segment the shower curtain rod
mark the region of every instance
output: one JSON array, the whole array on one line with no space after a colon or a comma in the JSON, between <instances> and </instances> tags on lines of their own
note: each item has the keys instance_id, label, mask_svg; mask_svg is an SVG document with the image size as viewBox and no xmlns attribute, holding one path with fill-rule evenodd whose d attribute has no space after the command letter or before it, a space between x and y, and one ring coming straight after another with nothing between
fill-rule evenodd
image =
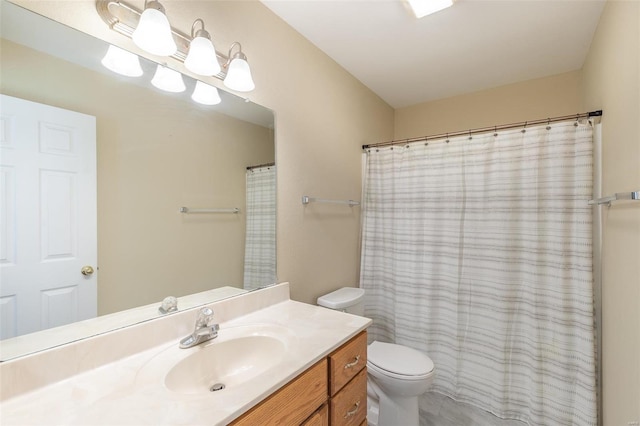
<instances>
[{"instance_id":1,"label":"shower curtain rod","mask_svg":"<svg viewBox=\"0 0 640 426\"><path fill-rule=\"evenodd\" d=\"M406 139L395 140L371 144L362 145L362 149L389 146L415 142L447 138L458 136L478 134L482 133L495 132L499 130L503 130L521 128L525 128L529 125L547 124L574 119L577 121L582 118L599 117L603 115L603 110L594 111L565 116L561 116L543 119L501 125L446 133L439 134Z\"/></svg>"},{"instance_id":2,"label":"shower curtain rod","mask_svg":"<svg viewBox=\"0 0 640 426\"><path fill-rule=\"evenodd\" d=\"M252 166L248 166L247 165L246 170L250 170L258 168L266 167L270 167L275 166L275 162L272 162L268 163L260 164Z\"/></svg>"}]
</instances>

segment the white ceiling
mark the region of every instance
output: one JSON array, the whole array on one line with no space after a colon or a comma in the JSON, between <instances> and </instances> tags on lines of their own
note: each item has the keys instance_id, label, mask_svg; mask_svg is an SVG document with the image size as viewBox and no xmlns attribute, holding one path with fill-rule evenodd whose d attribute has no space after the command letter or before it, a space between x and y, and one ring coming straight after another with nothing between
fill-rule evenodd
<instances>
[{"instance_id":1,"label":"white ceiling","mask_svg":"<svg viewBox=\"0 0 640 426\"><path fill-rule=\"evenodd\" d=\"M265 5L393 107L397 108L522 81L580 69L583 64L604 5L606 0L458 0L451 8L417 20L403 0L261 0Z\"/></svg>"}]
</instances>

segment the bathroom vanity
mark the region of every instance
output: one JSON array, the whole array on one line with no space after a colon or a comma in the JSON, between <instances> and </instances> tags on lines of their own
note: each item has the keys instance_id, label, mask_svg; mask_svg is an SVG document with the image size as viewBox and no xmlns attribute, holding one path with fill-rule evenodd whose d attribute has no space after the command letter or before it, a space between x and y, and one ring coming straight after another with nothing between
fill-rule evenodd
<instances>
[{"instance_id":1,"label":"bathroom vanity","mask_svg":"<svg viewBox=\"0 0 640 426\"><path fill-rule=\"evenodd\" d=\"M188 349L179 349L178 341L192 332L199 307L6 362L0 363L1 417L3 425L27 424L184 425L253 425L257 424L358 425L366 424L366 329L371 321L365 318L289 300L289 285L285 283L206 305L212 309L221 329L217 338Z\"/></svg>"},{"instance_id":2,"label":"bathroom vanity","mask_svg":"<svg viewBox=\"0 0 640 426\"><path fill-rule=\"evenodd\" d=\"M232 423L235 426L244 426L278 424L316 426L327 425L366 426L366 357L367 345L366 330L355 337L307 370L261 403Z\"/></svg>"}]
</instances>

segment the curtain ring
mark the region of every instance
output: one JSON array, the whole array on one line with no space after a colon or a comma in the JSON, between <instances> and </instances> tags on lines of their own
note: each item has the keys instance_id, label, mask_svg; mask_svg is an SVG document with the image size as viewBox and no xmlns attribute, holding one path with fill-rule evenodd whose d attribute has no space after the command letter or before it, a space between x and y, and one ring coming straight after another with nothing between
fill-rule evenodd
<instances>
[{"instance_id":1,"label":"curtain ring","mask_svg":"<svg viewBox=\"0 0 640 426\"><path fill-rule=\"evenodd\" d=\"M472 140L471 130L470 128L468 132L469 136L468 139L471 140Z\"/></svg>"},{"instance_id":2,"label":"curtain ring","mask_svg":"<svg viewBox=\"0 0 640 426\"><path fill-rule=\"evenodd\" d=\"M497 130L497 126L494 126L494 137L497 137L498 135Z\"/></svg>"},{"instance_id":3,"label":"curtain ring","mask_svg":"<svg viewBox=\"0 0 640 426\"><path fill-rule=\"evenodd\" d=\"M526 133L526 127L528 123L528 121L525 121L523 128L521 131L521 133Z\"/></svg>"},{"instance_id":4,"label":"curtain ring","mask_svg":"<svg viewBox=\"0 0 640 426\"><path fill-rule=\"evenodd\" d=\"M574 125L576 128L579 124L578 122L579 120L579 116L580 116L578 112L576 115L576 122L575 120Z\"/></svg>"},{"instance_id":5,"label":"curtain ring","mask_svg":"<svg viewBox=\"0 0 640 426\"><path fill-rule=\"evenodd\" d=\"M449 138L449 134L447 132L446 137L446 143L449 143L450 142Z\"/></svg>"},{"instance_id":6,"label":"curtain ring","mask_svg":"<svg viewBox=\"0 0 640 426\"><path fill-rule=\"evenodd\" d=\"M549 130L551 129L550 122L550 118L548 118L547 126L546 129Z\"/></svg>"}]
</instances>

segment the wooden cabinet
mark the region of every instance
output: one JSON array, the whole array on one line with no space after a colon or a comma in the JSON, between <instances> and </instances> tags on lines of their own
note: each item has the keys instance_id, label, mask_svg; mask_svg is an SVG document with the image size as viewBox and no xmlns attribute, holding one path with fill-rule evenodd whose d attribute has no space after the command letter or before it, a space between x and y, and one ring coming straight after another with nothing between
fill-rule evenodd
<instances>
[{"instance_id":1,"label":"wooden cabinet","mask_svg":"<svg viewBox=\"0 0 640 426\"><path fill-rule=\"evenodd\" d=\"M325 404L319 409L304 422L302 426L329 426L329 409L327 404Z\"/></svg>"},{"instance_id":2,"label":"wooden cabinet","mask_svg":"<svg viewBox=\"0 0 640 426\"><path fill-rule=\"evenodd\" d=\"M329 378L330 400L329 404L330 422L331 426L358 426L366 420L367 404L367 373L366 369L367 355L367 339L366 332L362 332L337 350L329 355Z\"/></svg>"},{"instance_id":3,"label":"wooden cabinet","mask_svg":"<svg viewBox=\"0 0 640 426\"><path fill-rule=\"evenodd\" d=\"M367 344L366 331L364 331L304 372L253 408L230 424L237 426L301 425L306 426L366 426L366 383L366 354Z\"/></svg>"},{"instance_id":4,"label":"wooden cabinet","mask_svg":"<svg viewBox=\"0 0 640 426\"><path fill-rule=\"evenodd\" d=\"M366 384L367 386L366 368L364 368L340 391L330 400L330 424L334 426L340 425L343 426L358 426L362 421L366 419L367 404L367 395Z\"/></svg>"},{"instance_id":5,"label":"wooden cabinet","mask_svg":"<svg viewBox=\"0 0 640 426\"><path fill-rule=\"evenodd\" d=\"M258 425L264 426L271 425L300 425L322 405L327 401L327 360L323 359L310 368L255 407L231 423L233 425L253 426Z\"/></svg>"},{"instance_id":6,"label":"wooden cabinet","mask_svg":"<svg viewBox=\"0 0 640 426\"><path fill-rule=\"evenodd\" d=\"M367 337L366 332L362 332L329 355L329 375L330 395L333 396L341 389L366 366L367 360Z\"/></svg>"}]
</instances>

